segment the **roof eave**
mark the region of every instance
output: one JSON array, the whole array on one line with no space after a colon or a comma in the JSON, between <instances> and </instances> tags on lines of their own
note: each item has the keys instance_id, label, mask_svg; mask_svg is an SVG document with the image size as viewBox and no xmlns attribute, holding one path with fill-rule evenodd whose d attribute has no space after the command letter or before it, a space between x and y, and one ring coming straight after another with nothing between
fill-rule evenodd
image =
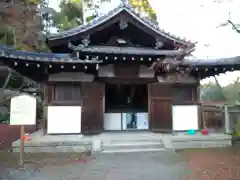
<instances>
[{"instance_id":1,"label":"roof eave","mask_svg":"<svg viewBox=\"0 0 240 180\"><path fill-rule=\"evenodd\" d=\"M130 5L120 5L102 17L96 18L89 22L88 24L79 26L63 32L56 34L51 35L47 38L49 42L50 41L53 41L63 39L79 34L86 32L91 29L104 23L115 16L124 11L125 11L137 20L149 28L157 34L158 34L176 42L184 45L188 47L195 47L195 42L188 41L179 37L175 36L169 32L167 32L162 29L160 29L158 25L145 18L141 17L140 16Z\"/></svg>"}]
</instances>

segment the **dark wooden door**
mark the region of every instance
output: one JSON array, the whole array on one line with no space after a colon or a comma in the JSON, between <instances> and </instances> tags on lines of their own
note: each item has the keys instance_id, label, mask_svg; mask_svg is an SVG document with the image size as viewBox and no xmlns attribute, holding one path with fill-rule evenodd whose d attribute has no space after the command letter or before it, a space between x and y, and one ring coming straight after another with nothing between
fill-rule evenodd
<instances>
[{"instance_id":1,"label":"dark wooden door","mask_svg":"<svg viewBox=\"0 0 240 180\"><path fill-rule=\"evenodd\" d=\"M157 132L171 132L172 130L172 104L170 99L152 99L151 102L151 108L150 123L150 127L152 131Z\"/></svg>"},{"instance_id":2,"label":"dark wooden door","mask_svg":"<svg viewBox=\"0 0 240 180\"><path fill-rule=\"evenodd\" d=\"M148 89L149 93L149 121L150 129L155 132L171 132L172 130L172 88L170 85L166 85L157 83L152 83L154 84L150 84Z\"/></svg>"},{"instance_id":3,"label":"dark wooden door","mask_svg":"<svg viewBox=\"0 0 240 180\"><path fill-rule=\"evenodd\" d=\"M90 82L86 82L82 84L83 99L82 100L82 125L81 123L82 129L82 133L85 134L97 134L102 132L103 130L103 105L104 93L105 85L101 83Z\"/></svg>"}]
</instances>

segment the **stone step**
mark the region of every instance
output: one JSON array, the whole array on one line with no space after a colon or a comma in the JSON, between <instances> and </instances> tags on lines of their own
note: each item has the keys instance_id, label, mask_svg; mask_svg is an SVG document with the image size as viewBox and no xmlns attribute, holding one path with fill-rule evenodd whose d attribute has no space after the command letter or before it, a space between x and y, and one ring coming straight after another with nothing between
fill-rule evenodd
<instances>
[{"instance_id":1,"label":"stone step","mask_svg":"<svg viewBox=\"0 0 240 180\"><path fill-rule=\"evenodd\" d=\"M153 142L146 142L138 143L140 142L135 142L133 143L115 143L107 144L103 143L103 150L110 150L127 149L146 149L144 148L148 149L161 148L165 148L163 143L157 142L159 143Z\"/></svg>"},{"instance_id":2,"label":"stone step","mask_svg":"<svg viewBox=\"0 0 240 180\"><path fill-rule=\"evenodd\" d=\"M30 146L24 148L24 152L27 153L53 153L72 152L84 152L91 151L91 146L83 145L69 145L67 146L34 146L30 147ZM12 150L14 152L20 152L20 148L18 147L13 147Z\"/></svg>"},{"instance_id":3,"label":"stone step","mask_svg":"<svg viewBox=\"0 0 240 180\"><path fill-rule=\"evenodd\" d=\"M163 141L159 139L124 139L120 140L103 140L103 144L140 144L151 143L149 144L154 143L152 144L159 143L163 143Z\"/></svg>"},{"instance_id":4,"label":"stone step","mask_svg":"<svg viewBox=\"0 0 240 180\"><path fill-rule=\"evenodd\" d=\"M164 151L167 149L163 148L145 148L143 149L127 149L111 150L104 150L100 153L124 153L139 152L151 152Z\"/></svg>"}]
</instances>

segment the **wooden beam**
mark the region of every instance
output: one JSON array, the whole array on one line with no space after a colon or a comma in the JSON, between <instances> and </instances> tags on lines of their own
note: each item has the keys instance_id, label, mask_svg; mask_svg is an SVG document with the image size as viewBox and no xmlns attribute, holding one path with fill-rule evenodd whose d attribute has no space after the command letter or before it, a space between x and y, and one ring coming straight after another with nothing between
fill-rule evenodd
<instances>
[{"instance_id":1,"label":"wooden beam","mask_svg":"<svg viewBox=\"0 0 240 180\"><path fill-rule=\"evenodd\" d=\"M197 84L197 80L193 77L185 75L175 74L169 74L171 75L163 76L157 76L157 79L159 83L170 84L178 83L189 84Z\"/></svg>"},{"instance_id":2,"label":"wooden beam","mask_svg":"<svg viewBox=\"0 0 240 180\"><path fill-rule=\"evenodd\" d=\"M92 82L94 78L94 76L89 74L82 73L76 72L60 72L62 73L58 73L49 75L49 82Z\"/></svg>"}]
</instances>

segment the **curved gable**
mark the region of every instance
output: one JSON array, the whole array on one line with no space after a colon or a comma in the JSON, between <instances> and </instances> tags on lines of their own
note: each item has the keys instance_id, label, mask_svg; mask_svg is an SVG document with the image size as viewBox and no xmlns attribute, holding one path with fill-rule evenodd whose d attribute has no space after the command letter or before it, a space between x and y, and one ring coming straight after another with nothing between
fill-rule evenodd
<instances>
[{"instance_id":1,"label":"curved gable","mask_svg":"<svg viewBox=\"0 0 240 180\"><path fill-rule=\"evenodd\" d=\"M87 24L78 26L78 27L65 31L55 34L50 35L47 42L50 48L56 46L66 44L70 41L74 40L79 39L83 36L85 36L94 33L94 32L103 30L114 23L121 20L122 19L126 21L130 20L132 21L136 21L136 24L139 24L139 27L153 36L157 38L159 37L164 38L177 43L181 45L186 47L190 46L194 46L194 43L181 38L175 36L159 28L157 24L154 23L149 19L141 17L134 9L131 5L123 3L105 15L96 18L91 21Z\"/></svg>"}]
</instances>

